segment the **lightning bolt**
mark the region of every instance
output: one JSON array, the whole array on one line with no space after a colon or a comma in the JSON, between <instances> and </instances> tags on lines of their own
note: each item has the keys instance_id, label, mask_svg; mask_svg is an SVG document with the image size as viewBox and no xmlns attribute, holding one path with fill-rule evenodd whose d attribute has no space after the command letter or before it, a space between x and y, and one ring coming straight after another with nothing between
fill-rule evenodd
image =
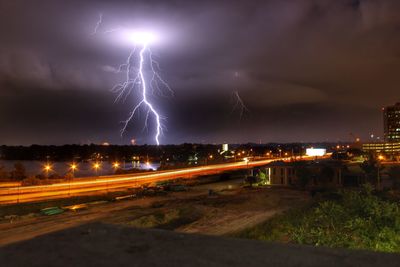
<instances>
[{"instance_id":1,"label":"lightning bolt","mask_svg":"<svg viewBox=\"0 0 400 267\"><path fill-rule=\"evenodd\" d=\"M234 111L238 109L240 114L240 118L241 120L245 112L249 112L249 110L240 96L238 91L234 91L233 94L233 98L235 99L235 103L233 108L233 112Z\"/></svg>"},{"instance_id":2,"label":"lightning bolt","mask_svg":"<svg viewBox=\"0 0 400 267\"><path fill-rule=\"evenodd\" d=\"M133 108L126 120L122 121L123 125L121 132L121 136L126 132L129 124L141 108L145 108L147 110L144 124L144 129L147 129L149 119L150 115L154 117L156 130L154 137L156 144L159 145L161 136L164 128L161 122L163 118L156 109L154 105L149 101L148 97L149 93L154 96L155 92L162 96L166 96L161 89L167 89L170 96L174 96L174 92L158 72L161 71L160 64L155 59L147 43L145 41L137 54L136 47L131 51L125 63L120 65L117 72L125 72L125 78L123 82L116 85L112 88L112 92L116 93L117 95L114 102L124 101L131 95L132 91L138 88L140 97L139 101ZM148 67L148 71L151 72L151 79L148 83L145 76L146 62ZM96 34L102 22L102 15L100 14L99 19L96 25L94 32ZM106 34L122 30L120 27L115 29L107 30L102 33ZM138 56L138 60L134 59ZM148 92L150 88L152 92Z\"/></svg>"},{"instance_id":3,"label":"lightning bolt","mask_svg":"<svg viewBox=\"0 0 400 267\"><path fill-rule=\"evenodd\" d=\"M99 17L98 21L97 21L93 31L91 34L92 35L96 35L102 23L103 18L103 14L101 13L99 13Z\"/></svg>"},{"instance_id":4,"label":"lightning bolt","mask_svg":"<svg viewBox=\"0 0 400 267\"><path fill-rule=\"evenodd\" d=\"M160 144L159 139L162 129L161 118L160 116L152 104L148 101L147 94L147 85L143 70L144 62L145 61L144 56L145 53L148 49L145 43L139 53L139 67L135 76L133 80L130 78L131 74L131 58L134 52L134 50L128 58L127 65L127 80L121 85L117 85L120 92L117 98L118 100L124 93L128 96L136 84L139 84L141 88L141 99L138 104L134 107L129 116L124 122L124 125L121 131L121 135L125 132L127 127L129 123L133 118L137 111L142 105L148 108L145 123L146 128L150 112L155 117L156 125L156 133L154 138L158 146ZM152 62L150 64L153 71L153 66ZM157 76L156 72L153 72L153 75Z\"/></svg>"},{"instance_id":5,"label":"lightning bolt","mask_svg":"<svg viewBox=\"0 0 400 267\"><path fill-rule=\"evenodd\" d=\"M241 120L245 112L249 112L249 110L240 96L238 91L237 90L232 93L232 96L234 100L234 105L232 110L232 114L235 110L239 110L239 114L240 114L239 120ZM239 72L237 70L234 74L235 83L236 83L240 76Z\"/></svg>"}]
</instances>

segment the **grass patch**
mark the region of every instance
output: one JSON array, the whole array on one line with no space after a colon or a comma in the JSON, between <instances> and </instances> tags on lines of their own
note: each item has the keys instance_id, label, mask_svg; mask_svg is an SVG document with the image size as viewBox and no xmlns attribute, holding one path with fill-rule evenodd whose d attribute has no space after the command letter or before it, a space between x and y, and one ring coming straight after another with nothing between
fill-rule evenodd
<instances>
[{"instance_id":1,"label":"grass patch","mask_svg":"<svg viewBox=\"0 0 400 267\"><path fill-rule=\"evenodd\" d=\"M127 223L129 225L134 227L143 228L155 228L169 230L173 230L179 227L193 222L199 219L201 215L199 211L195 209L186 207L182 207L177 209L159 210L151 214L147 214L139 217Z\"/></svg>"},{"instance_id":2,"label":"grass patch","mask_svg":"<svg viewBox=\"0 0 400 267\"><path fill-rule=\"evenodd\" d=\"M234 235L238 237L270 241L274 241L340 248L363 249L386 252L400 252L400 209L398 204L390 201L383 200L373 194L370 188L366 187L359 191L343 191L338 193L338 197L334 199L321 199L315 204L305 207L291 210L281 215L279 215L264 223L236 234Z\"/></svg>"},{"instance_id":3,"label":"grass patch","mask_svg":"<svg viewBox=\"0 0 400 267\"><path fill-rule=\"evenodd\" d=\"M3 206L0 207L0 218L8 215L23 215L31 213L38 213L42 209L55 206L57 207L73 205L88 202L104 200L110 200L110 197L105 195L101 196L89 196L77 197L47 201L45 202L27 203L23 203L11 205Z\"/></svg>"},{"instance_id":4,"label":"grass patch","mask_svg":"<svg viewBox=\"0 0 400 267\"><path fill-rule=\"evenodd\" d=\"M156 228L168 230L174 230L180 227L191 223L195 221L196 221L202 217L201 213L196 209L189 207L183 207L178 210L178 216L175 218L166 223L160 225Z\"/></svg>"},{"instance_id":5,"label":"grass patch","mask_svg":"<svg viewBox=\"0 0 400 267\"><path fill-rule=\"evenodd\" d=\"M50 207L59 207L85 203L89 202L100 201L114 201L115 197L130 194L132 194L132 191L121 191L117 192L110 192L107 194L87 196L80 196L68 198L64 198L45 201L43 202L23 203L1 206L0 207L0 218L9 215L24 215L32 213L38 213L42 209Z\"/></svg>"}]
</instances>

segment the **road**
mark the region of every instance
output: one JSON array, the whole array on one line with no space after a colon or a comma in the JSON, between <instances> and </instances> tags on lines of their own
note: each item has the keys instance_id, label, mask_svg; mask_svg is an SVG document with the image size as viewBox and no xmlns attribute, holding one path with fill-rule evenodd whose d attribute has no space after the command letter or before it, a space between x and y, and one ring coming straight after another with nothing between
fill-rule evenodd
<instances>
[{"instance_id":1,"label":"road","mask_svg":"<svg viewBox=\"0 0 400 267\"><path fill-rule=\"evenodd\" d=\"M128 225L132 226L142 218L147 218L151 221L152 214L166 214L165 218L169 217L172 212L180 210L194 210L200 215L195 222L188 221L174 230L189 233L202 233L219 235L238 230L237 227L247 227L263 221L288 205L292 207L308 200L308 193L280 188L264 188L260 190L241 190L242 179L219 182L191 186L189 191L179 192L170 192L165 195L157 195L149 197L141 197L128 200L94 204L77 211L67 211L61 214L50 216L41 216L37 214L33 214L0 220L0 247L8 244L22 241L53 232L93 222L100 222L108 224ZM214 191L215 195L210 197L208 193L210 189ZM147 227L144 225L137 225L137 227ZM294 196L297 201L292 201ZM145 219L142 223L147 224Z\"/></svg>"},{"instance_id":2,"label":"road","mask_svg":"<svg viewBox=\"0 0 400 267\"><path fill-rule=\"evenodd\" d=\"M6 188L0 188L0 205L40 201L52 199L66 198L76 196L96 194L103 192L120 190L130 188L136 188L143 185L160 181L165 181L180 178L193 178L198 176L215 174L231 170L243 169L265 165L273 161L282 160L288 161L290 158L278 158L246 162L245 161L195 167L176 170L160 171L142 174L137 174L119 175L96 177L81 179L69 182L48 185L32 186L21 186ZM312 157L303 157L303 159L312 159Z\"/></svg>"},{"instance_id":3,"label":"road","mask_svg":"<svg viewBox=\"0 0 400 267\"><path fill-rule=\"evenodd\" d=\"M117 218L116 214L125 210L133 210L137 209L142 210L149 209L153 203L158 202L176 200L185 200L202 196L207 195L209 188L216 192L222 191L228 189L236 189L240 187L239 181L235 180L229 181L219 182L203 185L197 185L192 187L190 191L180 192L172 192L167 196L156 196L133 199L129 201L118 201L110 203L106 203L97 205L92 205L87 209L50 216L21 217L15 220L11 219L10 221L4 220L0 222L0 247L3 245L33 238L37 236L87 223L92 222L101 221L105 218ZM132 214L129 211L130 217Z\"/></svg>"}]
</instances>

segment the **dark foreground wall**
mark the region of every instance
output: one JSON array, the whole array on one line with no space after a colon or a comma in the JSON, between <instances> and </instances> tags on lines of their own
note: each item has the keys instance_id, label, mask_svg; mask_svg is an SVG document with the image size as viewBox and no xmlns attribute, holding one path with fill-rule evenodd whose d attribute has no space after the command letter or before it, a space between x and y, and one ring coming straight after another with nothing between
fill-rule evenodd
<instances>
[{"instance_id":1,"label":"dark foreground wall","mask_svg":"<svg viewBox=\"0 0 400 267\"><path fill-rule=\"evenodd\" d=\"M323 266L327 267L332 266L400 266L400 255L376 253L360 251L338 250L278 244L247 240L241 240L208 236L181 234L173 232L157 230L143 230L100 224L90 224L43 236L27 241L10 245L0 248L0 266L7 266L129 266L231 266Z\"/></svg>"}]
</instances>

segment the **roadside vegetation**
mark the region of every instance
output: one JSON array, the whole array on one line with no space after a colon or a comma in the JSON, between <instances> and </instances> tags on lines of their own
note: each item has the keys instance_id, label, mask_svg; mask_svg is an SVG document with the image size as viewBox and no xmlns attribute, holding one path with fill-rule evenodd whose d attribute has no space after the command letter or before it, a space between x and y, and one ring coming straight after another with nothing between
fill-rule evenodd
<instances>
[{"instance_id":1,"label":"roadside vegetation","mask_svg":"<svg viewBox=\"0 0 400 267\"><path fill-rule=\"evenodd\" d=\"M400 207L398 202L379 197L373 193L372 186L366 185L358 190L344 190L337 193L331 193L327 196L318 199L315 203L300 209L294 209L273 218L255 227L246 230L235 235L237 237L279 242L292 243L339 248L361 249L365 249L384 252L400 252Z\"/></svg>"}]
</instances>

